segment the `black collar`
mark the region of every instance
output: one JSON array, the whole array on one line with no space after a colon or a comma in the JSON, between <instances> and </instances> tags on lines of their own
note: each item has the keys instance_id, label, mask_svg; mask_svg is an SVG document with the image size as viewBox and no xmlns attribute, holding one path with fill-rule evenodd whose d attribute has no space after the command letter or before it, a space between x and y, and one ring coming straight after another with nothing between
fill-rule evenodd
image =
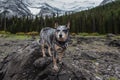
<instances>
[{"instance_id":1,"label":"black collar","mask_svg":"<svg viewBox=\"0 0 120 80\"><path fill-rule=\"evenodd\" d=\"M58 41L55 37L54 43L58 46L65 49L67 48L67 41L69 40L67 40L63 42L64 41Z\"/></svg>"}]
</instances>

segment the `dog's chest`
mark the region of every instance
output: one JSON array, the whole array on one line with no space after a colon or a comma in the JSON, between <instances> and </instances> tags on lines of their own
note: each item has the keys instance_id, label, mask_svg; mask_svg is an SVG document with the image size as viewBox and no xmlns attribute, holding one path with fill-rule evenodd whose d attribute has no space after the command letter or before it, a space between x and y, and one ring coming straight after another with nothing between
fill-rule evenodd
<instances>
[{"instance_id":1,"label":"dog's chest","mask_svg":"<svg viewBox=\"0 0 120 80\"><path fill-rule=\"evenodd\" d=\"M59 53L60 53L64 51L65 51L65 49L55 44L55 50Z\"/></svg>"}]
</instances>

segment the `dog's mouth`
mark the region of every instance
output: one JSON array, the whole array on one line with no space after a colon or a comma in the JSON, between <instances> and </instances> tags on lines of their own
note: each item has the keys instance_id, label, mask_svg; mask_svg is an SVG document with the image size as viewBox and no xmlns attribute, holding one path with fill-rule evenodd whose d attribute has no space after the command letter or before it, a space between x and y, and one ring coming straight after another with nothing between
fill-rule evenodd
<instances>
[{"instance_id":1,"label":"dog's mouth","mask_svg":"<svg viewBox=\"0 0 120 80\"><path fill-rule=\"evenodd\" d=\"M63 37L57 39L58 41L65 42L66 40L66 38L61 38Z\"/></svg>"}]
</instances>

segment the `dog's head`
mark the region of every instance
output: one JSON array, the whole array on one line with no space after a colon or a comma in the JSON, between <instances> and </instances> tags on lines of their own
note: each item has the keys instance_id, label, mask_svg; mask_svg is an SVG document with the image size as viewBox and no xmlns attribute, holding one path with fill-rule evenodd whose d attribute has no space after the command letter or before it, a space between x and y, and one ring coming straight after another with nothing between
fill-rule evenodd
<instances>
[{"instance_id":1,"label":"dog's head","mask_svg":"<svg viewBox=\"0 0 120 80\"><path fill-rule=\"evenodd\" d=\"M56 27L55 35L57 40L60 41L64 42L68 39L70 26L70 23L69 23L66 25L58 25L56 22L55 24L55 29Z\"/></svg>"}]
</instances>

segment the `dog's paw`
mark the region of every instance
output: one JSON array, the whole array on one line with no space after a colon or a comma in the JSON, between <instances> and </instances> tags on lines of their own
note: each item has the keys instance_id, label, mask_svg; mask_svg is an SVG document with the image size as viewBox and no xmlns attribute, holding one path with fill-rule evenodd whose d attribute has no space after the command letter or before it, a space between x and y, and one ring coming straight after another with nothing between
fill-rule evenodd
<instances>
[{"instance_id":1,"label":"dog's paw","mask_svg":"<svg viewBox=\"0 0 120 80\"><path fill-rule=\"evenodd\" d=\"M56 66L55 66L52 68L56 71L58 71L60 69Z\"/></svg>"},{"instance_id":2,"label":"dog's paw","mask_svg":"<svg viewBox=\"0 0 120 80\"><path fill-rule=\"evenodd\" d=\"M51 54L48 56L52 57L54 55Z\"/></svg>"},{"instance_id":3,"label":"dog's paw","mask_svg":"<svg viewBox=\"0 0 120 80\"><path fill-rule=\"evenodd\" d=\"M62 64L64 63L61 61L59 61L60 66Z\"/></svg>"},{"instance_id":4,"label":"dog's paw","mask_svg":"<svg viewBox=\"0 0 120 80\"><path fill-rule=\"evenodd\" d=\"M43 55L43 57L46 57L46 55Z\"/></svg>"},{"instance_id":5,"label":"dog's paw","mask_svg":"<svg viewBox=\"0 0 120 80\"><path fill-rule=\"evenodd\" d=\"M60 58L59 57L58 61L61 65L62 63L62 59Z\"/></svg>"}]
</instances>

